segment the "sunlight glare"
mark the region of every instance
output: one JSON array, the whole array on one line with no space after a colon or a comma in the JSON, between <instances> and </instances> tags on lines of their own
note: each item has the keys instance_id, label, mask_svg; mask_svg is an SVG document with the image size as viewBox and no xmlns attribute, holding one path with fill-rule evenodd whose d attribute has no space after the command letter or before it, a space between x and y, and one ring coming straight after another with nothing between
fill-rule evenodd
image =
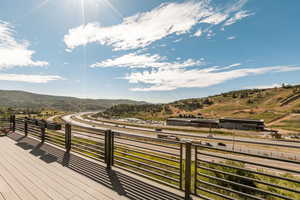
<instances>
[{"instance_id":1,"label":"sunlight glare","mask_svg":"<svg viewBox=\"0 0 300 200\"><path fill-rule=\"evenodd\" d=\"M109 1L111 0L77 0L75 1L80 1L81 7L92 8L89 6L95 6L95 2L96 4L96 8L100 3L103 7L107 7L111 9L118 17L123 18L123 16L121 12Z\"/></svg>"}]
</instances>

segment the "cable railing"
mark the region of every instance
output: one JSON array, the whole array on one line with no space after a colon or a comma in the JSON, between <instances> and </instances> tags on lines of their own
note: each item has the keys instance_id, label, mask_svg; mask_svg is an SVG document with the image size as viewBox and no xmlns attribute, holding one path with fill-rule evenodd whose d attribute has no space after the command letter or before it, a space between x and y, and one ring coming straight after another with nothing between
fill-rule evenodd
<instances>
[{"instance_id":1,"label":"cable railing","mask_svg":"<svg viewBox=\"0 0 300 200\"><path fill-rule=\"evenodd\" d=\"M73 127L70 131L72 135L71 146L72 151L73 151L82 155L99 161L103 161L105 157L105 131L99 131L99 130L96 132L92 130L85 129L77 127Z\"/></svg>"},{"instance_id":2,"label":"cable railing","mask_svg":"<svg viewBox=\"0 0 300 200\"><path fill-rule=\"evenodd\" d=\"M195 172L194 173L194 194L202 196L207 196L211 198L232 199L286 199L284 200L300 199L300 162L297 161L252 154L217 148L197 144L199 145L195 145L194 154L195 158L194 165Z\"/></svg>"},{"instance_id":3,"label":"cable railing","mask_svg":"<svg viewBox=\"0 0 300 200\"><path fill-rule=\"evenodd\" d=\"M164 140L153 138L132 135L128 134L124 134L116 132L112 132L114 138L113 151L113 159L114 165L123 169L129 170L135 173L145 177L153 179L158 182L180 189L182 189L182 183L183 177L181 172L183 165L183 143Z\"/></svg>"},{"instance_id":4,"label":"cable railing","mask_svg":"<svg viewBox=\"0 0 300 200\"><path fill-rule=\"evenodd\" d=\"M15 128L17 131L21 131L24 132L25 120L25 118L16 118L15 121Z\"/></svg>"},{"instance_id":5,"label":"cable railing","mask_svg":"<svg viewBox=\"0 0 300 200\"><path fill-rule=\"evenodd\" d=\"M143 177L150 180L181 190L185 193L185 199L189 199L193 195L197 196L203 199L275 199L282 199L287 200L296 199L300 199L300 162L294 159L290 159L259 154L254 151L250 153L224 146L214 146L186 141L179 141L163 139L118 132L105 129L81 127L69 124L51 124L45 121L26 118L17 118L11 117L8 124L11 129L19 132L36 139L64 149L68 152L73 152L79 154L84 157L105 163L108 169L115 167ZM274 148L283 148L287 149L290 145L284 145L284 147L275 146ZM290 149L297 152L295 146L291 144ZM273 148L271 144L264 143L263 145Z\"/></svg>"},{"instance_id":6,"label":"cable railing","mask_svg":"<svg viewBox=\"0 0 300 200\"><path fill-rule=\"evenodd\" d=\"M0 127L3 128L9 128L10 126L10 120L9 119L4 117L0 117Z\"/></svg>"},{"instance_id":7,"label":"cable railing","mask_svg":"<svg viewBox=\"0 0 300 200\"><path fill-rule=\"evenodd\" d=\"M6 134L10 131L11 127L11 122L10 124L11 120L7 117L3 116L0 116L0 135L2 134Z\"/></svg>"}]
</instances>

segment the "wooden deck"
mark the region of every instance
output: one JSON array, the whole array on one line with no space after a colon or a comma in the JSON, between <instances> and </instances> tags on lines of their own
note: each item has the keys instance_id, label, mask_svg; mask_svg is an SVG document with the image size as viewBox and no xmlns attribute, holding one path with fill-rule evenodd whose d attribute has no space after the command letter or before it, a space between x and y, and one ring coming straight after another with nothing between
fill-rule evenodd
<instances>
[{"instance_id":1,"label":"wooden deck","mask_svg":"<svg viewBox=\"0 0 300 200\"><path fill-rule=\"evenodd\" d=\"M127 199L160 199L169 200L182 199L182 196L156 185L150 184L134 178L130 175L116 171L108 171L104 166L97 163L72 154L67 154L63 151L46 144L41 144L37 141L29 138L25 138L17 134L14 134L9 137L0 137L0 200L44 200L48 199L59 200L93 200L97 199L102 200L114 199L118 200Z\"/></svg>"}]
</instances>

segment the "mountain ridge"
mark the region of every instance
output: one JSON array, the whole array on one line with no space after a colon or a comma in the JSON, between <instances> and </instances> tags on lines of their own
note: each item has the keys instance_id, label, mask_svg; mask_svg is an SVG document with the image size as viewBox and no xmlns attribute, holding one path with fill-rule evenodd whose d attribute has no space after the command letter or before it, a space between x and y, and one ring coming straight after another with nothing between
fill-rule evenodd
<instances>
[{"instance_id":1,"label":"mountain ridge","mask_svg":"<svg viewBox=\"0 0 300 200\"><path fill-rule=\"evenodd\" d=\"M141 101L137 101L126 99L99 99L81 98L65 96L50 95L46 94L41 94L19 90L0 90L0 107L26 108L33 109L42 108L46 108L60 110L64 111L101 110L108 108L114 105L121 104L148 104L147 102Z\"/></svg>"}]
</instances>

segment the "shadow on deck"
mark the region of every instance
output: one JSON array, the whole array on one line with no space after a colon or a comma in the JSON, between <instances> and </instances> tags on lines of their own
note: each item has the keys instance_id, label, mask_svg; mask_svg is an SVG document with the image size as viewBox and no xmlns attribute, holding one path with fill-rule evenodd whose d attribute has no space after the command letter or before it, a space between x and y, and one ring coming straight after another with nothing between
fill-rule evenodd
<instances>
[{"instance_id":1,"label":"shadow on deck","mask_svg":"<svg viewBox=\"0 0 300 200\"><path fill-rule=\"evenodd\" d=\"M47 163L57 162L64 166L81 174L113 190L119 194L126 197L130 199L134 199L141 200L139 199L158 200L176 200L183 199L183 197L166 190L153 185L149 184L137 179L127 175L127 174L114 170L107 170L105 166L102 165L71 153L71 154L47 144L43 144L34 139L22 136L18 134L12 134L8 136L17 142L16 145L26 150L31 150L30 153L38 157L42 160Z\"/></svg>"}]
</instances>

